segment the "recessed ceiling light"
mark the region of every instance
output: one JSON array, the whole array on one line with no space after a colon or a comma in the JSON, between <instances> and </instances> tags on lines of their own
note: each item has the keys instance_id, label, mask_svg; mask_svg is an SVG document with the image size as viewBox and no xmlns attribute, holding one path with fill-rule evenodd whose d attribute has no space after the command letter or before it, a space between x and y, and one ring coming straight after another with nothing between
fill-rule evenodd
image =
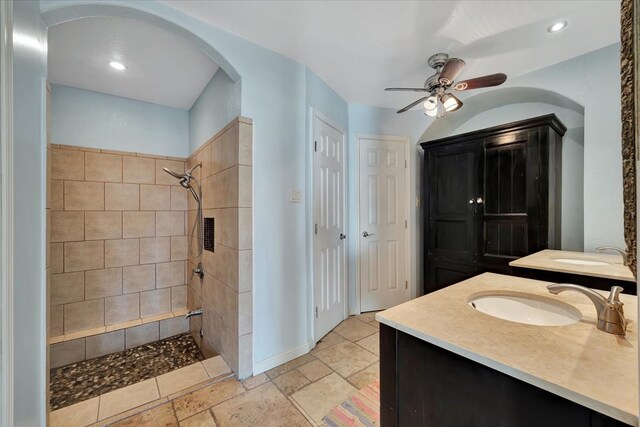
<instances>
[{"instance_id":1,"label":"recessed ceiling light","mask_svg":"<svg viewBox=\"0 0 640 427\"><path fill-rule=\"evenodd\" d=\"M548 30L550 33L554 33L560 31L565 28L568 24L567 21L561 20L563 21L559 21L551 25L548 29Z\"/></svg>"},{"instance_id":2,"label":"recessed ceiling light","mask_svg":"<svg viewBox=\"0 0 640 427\"><path fill-rule=\"evenodd\" d=\"M122 71L126 69L127 67L123 64L119 62L115 61L112 61L108 63L111 67L119 71Z\"/></svg>"}]
</instances>

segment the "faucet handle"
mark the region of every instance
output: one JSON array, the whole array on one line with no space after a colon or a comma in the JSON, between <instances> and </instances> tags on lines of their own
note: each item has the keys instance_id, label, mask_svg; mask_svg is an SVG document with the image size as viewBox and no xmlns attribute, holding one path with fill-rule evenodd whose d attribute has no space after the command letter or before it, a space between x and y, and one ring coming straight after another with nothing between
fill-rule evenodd
<instances>
[{"instance_id":1,"label":"faucet handle","mask_svg":"<svg viewBox=\"0 0 640 427\"><path fill-rule=\"evenodd\" d=\"M625 289L619 286L613 286L612 288L611 286L610 294L607 300L608 303L618 304L622 305L623 303L621 302L619 298L619 294Z\"/></svg>"}]
</instances>

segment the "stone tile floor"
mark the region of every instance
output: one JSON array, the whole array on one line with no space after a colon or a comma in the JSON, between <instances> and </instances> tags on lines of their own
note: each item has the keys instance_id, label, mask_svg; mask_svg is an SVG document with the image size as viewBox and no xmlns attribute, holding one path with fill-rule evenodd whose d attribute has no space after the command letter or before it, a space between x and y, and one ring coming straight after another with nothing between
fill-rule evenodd
<instances>
[{"instance_id":1,"label":"stone tile floor","mask_svg":"<svg viewBox=\"0 0 640 427\"><path fill-rule=\"evenodd\" d=\"M224 371L222 367L208 368L203 361L210 379L179 392L180 384L174 384L177 379L186 376L179 371L165 375L174 375L164 380L157 378L157 389L150 383L131 386L118 392L123 396L111 396L98 402L92 399L56 412L52 427L69 426L177 426L184 427L207 426L250 426L271 427L324 426L322 419L333 407L343 402L359 389L379 378L378 324L374 319L374 312L348 318L322 339L310 353L256 376L240 382L231 377L214 376ZM131 402L132 396L140 396L149 394L146 402L136 404L134 409L124 410L135 406ZM163 384L173 384L173 390L157 393ZM127 391L133 386L141 389ZM154 393L161 398L153 400Z\"/></svg>"}]
</instances>

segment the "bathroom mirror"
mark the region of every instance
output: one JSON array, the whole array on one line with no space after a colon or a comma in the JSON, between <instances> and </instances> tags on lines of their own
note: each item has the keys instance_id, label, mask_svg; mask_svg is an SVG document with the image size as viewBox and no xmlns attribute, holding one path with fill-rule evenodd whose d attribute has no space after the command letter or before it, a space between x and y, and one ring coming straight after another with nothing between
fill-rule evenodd
<instances>
[{"instance_id":1,"label":"bathroom mirror","mask_svg":"<svg viewBox=\"0 0 640 427\"><path fill-rule=\"evenodd\" d=\"M636 194L636 157L639 126L637 124L639 113L638 107L639 97L638 77L637 66L639 58L639 47L636 39L640 33L638 16L639 12L637 7L633 7L633 0L623 0L621 6L621 85L622 93L621 100L623 171L624 225L624 233L628 251L628 264L637 277L636 215L637 211Z\"/></svg>"},{"instance_id":2,"label":"bathroom mirror","mask_svg":"<svg viewBox=\"0 0 640 427\"><path fill-rule=\"evenodd\" d=\"M561 195L554 205L561 208L555 223L560 227L560 241L549 248L581 252L594 252L598 247L609 246L628 250L630 265L635 273L635 159L634 117L632 0L621 3L613 2L595 2L588 7L599 8L600 22L584 22L569 13L562 19L567 25L554 33L551 26L544 34L536 34L545 42L550 38L562 38L573 26L590 25L594 32L573 50L562 52L562 59L553 65L537 69L533 67L518 75L510 75L505 85L476 93L465 98L465 107L434 122L421 137L420 141L430 141L554 113L567 128L562 140L561 168L556 176L556 188L561 188Z\"/></svg>"}]
</instances>

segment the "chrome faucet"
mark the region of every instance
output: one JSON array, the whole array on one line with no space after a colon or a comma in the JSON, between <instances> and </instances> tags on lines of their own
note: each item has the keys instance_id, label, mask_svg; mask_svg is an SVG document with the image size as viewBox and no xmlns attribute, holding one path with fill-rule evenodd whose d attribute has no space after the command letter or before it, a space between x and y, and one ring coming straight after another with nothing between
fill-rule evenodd
<instances>
[{"instance_id":1,"label":"chrome faucet","mask_svg":"<svg viewBox=\"0 0 640 427\"><path fill-rule=\"evenodd\" d=\"M612 286L608 299L595 291L586 287L573 284L561 284L559 283L546 286L550 293L555 294L568 290L577 291L587 296L594 304L598 314L597 319L597 328L602 331L617 335L625 335L626 329L626 321L624 317L623 304L619 299L619 295L624 289L619 286Z\"/></svg>"},{"instance_id":2,"label":"chrome faucet","mask_svg":"<svg viewBox=\"0 0 640 427\"><path fill-rule=\"evenodd\" d=\"M626 267L628 260L628 252L620 248L609 246L602 246L604 247L600 247L596 248L596 252L601 253L603 253L607 251L611 251L618 252L622 257L623 263Z\"/></svg>"}]
</instances>

